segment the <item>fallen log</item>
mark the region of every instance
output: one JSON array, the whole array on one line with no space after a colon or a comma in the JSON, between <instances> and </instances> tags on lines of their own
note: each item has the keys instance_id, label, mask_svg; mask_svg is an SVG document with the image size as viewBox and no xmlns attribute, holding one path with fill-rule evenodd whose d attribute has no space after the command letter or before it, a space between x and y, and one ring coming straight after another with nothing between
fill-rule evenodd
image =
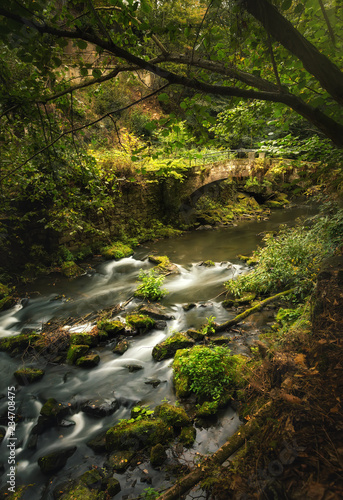
<instances>
[{"instance_id":1,"label":"fallen log","mask_svg":"<svg viewBox=\"0 0 343 500\"><path fill-rule=\"evenodd\" d=\"M246 440L255 434L260 430L266 412L270 407L272 403L271 400L258 410L258 411L246 424L240 427L236 433L231 436L227 442L212 455L203 459L193 471L177 481L175 485L174 485L157 498L157 500L175 500L187 492L204 478L211 473L213 466L222 464L234 453L245 444Z\"/></svg>"},{"instance_id":2,"label":"fallen log","mask_svg":"<svg viewBox=\"0 0 343 500\"><path fill-rule=\"evenodd\" d=\"M293 288L282 292L263 300L256 305L248 309L234 318L218 325L216 325L215 330L219 332L226 330L239 323L253 313L262 309L266 305L284 296L294 292L295 288Z\"/></svg>"}]
</instances>

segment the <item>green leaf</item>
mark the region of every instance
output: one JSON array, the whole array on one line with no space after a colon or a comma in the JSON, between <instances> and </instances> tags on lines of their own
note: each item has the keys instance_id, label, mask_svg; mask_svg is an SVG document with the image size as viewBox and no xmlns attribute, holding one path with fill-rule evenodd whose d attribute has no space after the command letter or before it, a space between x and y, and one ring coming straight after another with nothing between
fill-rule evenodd
<instances>
[{"instance_id":1,"label":"green leaf","mask_svg":"<svg viewBox=\"0 0 343 500\"><path fill-rule=\"evenodd\" d=\"M169 98L168 94L164 93L160 93L162 94L159 94L158 99L160 102L169 102Z\"/></svg>"},{"instance_id":2,"label":"green leaf","mask_svg":"<svg viewBox=\"0 0 343 500\"><path fill-rule=\"evenodd\" d=\"M96 68L92 70L92 75L94 78L98 78L101 77L102 73L101 70L100 70Z\"/></svg>"},{"instance_id":3,"label":"green leaf","mask_svg":"<svg viewBox=\"0 0 343 500\"><path fill-rule=\"evenodd\" d=\"M87 48L88 44L86 41L82 40L77 40L76 43L78 47L78 48L82 49L82 50Z\"/></svg>"},{"instance_id":4,"label":"green leaf","mask_svg":"<svg viewBox=\"0 0 343 500\"><path fill-rule=\"evenodd\" d=\"M292 0L284 0L284 1L281 6L282 11L283 10L287 10L291 7L292 3Z\"/></svg>"}]
</instances>

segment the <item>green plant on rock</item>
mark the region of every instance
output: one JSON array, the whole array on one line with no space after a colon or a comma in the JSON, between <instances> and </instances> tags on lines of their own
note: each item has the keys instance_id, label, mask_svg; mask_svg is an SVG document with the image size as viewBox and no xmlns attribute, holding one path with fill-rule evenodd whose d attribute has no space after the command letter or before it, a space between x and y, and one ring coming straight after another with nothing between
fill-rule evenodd
<instances>
[{"instance_id":1,"label":"green plant on rock","mask_svg":"<svg viewBox=\"0 0 343 500\"><path fill-rule=\"evenodd\" d=\"M203 327L201 331L202 334L208 336L210 336L214 334L215 332L215 325L216 327L215 318L216 320L215 316L211 316L207 318L207 322Z\"/></svg>"},{"instance_id":2,"label":"green plant on rock","mask_svg":"<svg viewBox=\"0 0 343 500\"><path fill-rule=\"evenodd\" d=\"M195 393L201 400L218 401L236 386L242 384L243 380L239 374L244 361L240 356L235 355L231 355L231 351L227 347L219 346L212 347L202 346L196 346L190 349L185 349L176 353L173 364L174 374L174 381L177 393L180 386L183 390Z\"/></svg>"},{"instance_id":3,"label":"green plant on rock","mask_svg":"<svg viewBox=\"0 0 343 500\"><path fill-rule=\"evenodd\" d=\"M163 275L159 275L152 269L148 271L141 270L139 274L139 279L142 283L138 287L134 294L135 296L144 298L152 301L156 301L164 297L167 293L166 289L160 289L163 283L165 278Z\"/></svg>"}]
</instances>

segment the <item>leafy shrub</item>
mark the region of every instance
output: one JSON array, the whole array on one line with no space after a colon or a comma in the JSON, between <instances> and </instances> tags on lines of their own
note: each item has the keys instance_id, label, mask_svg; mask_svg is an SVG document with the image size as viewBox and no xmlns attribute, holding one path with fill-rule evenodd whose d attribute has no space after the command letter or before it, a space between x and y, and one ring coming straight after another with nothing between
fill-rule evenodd
<instances>
[{"instance_id":1,"label":"leafy shrub","mask_svg":"<svg viewBox=\"0 0 343 500\"><path fill-rule=\"evenodd\" d=\"M308 294L313 289L320 264L325 254L322 238L317 234L302 227L282 229L276 237L270 234L265 237L266 246L257 250L254 255L258 260L258 265L250 272L226 283L227 288L233 295L241 297L245 292L253 292L264 294L294 287L299 294Z\"/></svg>"},{"instance_id":2,"label":"leafy shrub","mask_svg":"<svg viewBox=\"0 0 343 500\"><path fill-rule=\"evenodd\" d=\"M203 346L196 346L190 349L186 349L177 351L173 364L175 385L183 384L183 379L187 381L188 390L196 394L200 399L213 400L218 400L231 389L233 385L240 384L239 369L243 362L241 356L232 355L230 350L226 347L220 346L211 347Z\"/></svg>"},{"instance_id":3,"label":"leafy shrub","mask_svg":"<svg viewBox=\"0 0 343 500\"><path fill-rule=\"evenodd\" d=\"M139 274L139 279L143 284L139 285L134 295L138 297L142 297L149 300L155 301L160 299L167 294L167 291L161 288L165 278L163 275L157 275L155 271L156 270L152 269L148 272L141 270Z\"/></svg>"}]
</instances>

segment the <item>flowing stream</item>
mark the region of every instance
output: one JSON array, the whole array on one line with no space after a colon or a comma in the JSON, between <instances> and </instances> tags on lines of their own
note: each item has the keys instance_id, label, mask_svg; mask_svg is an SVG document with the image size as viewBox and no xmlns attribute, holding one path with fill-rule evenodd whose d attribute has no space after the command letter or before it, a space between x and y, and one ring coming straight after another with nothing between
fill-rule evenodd
<instances>
[{"instance_id":1,"label":"flowing stream","mask_svg":"<svg viewBox=\"0 0 343 500\"><path fill-rule=\"evenodd\" d=\"M171 360L157 362L153 360L151 353L154 346L168 337L173 332L202 326L209 316L215 316L217 322L223 322L235 315L222 307L219 295L223 290L223 283L247 271L248 267L237 258L236 254L250 254L262 241L261 233L275 229L282 223L291 223L298 217L314 213L306 205L275 211L267 221L242 221L235 227L220 228L212 231L195 231L176 238L160 241L139 247L132 257L114 261L99 262L86 274L73 280L68 280L55 275L37 281L29 287L20 304L0 314L0 337L14 335L27 328L40 330L42 324L56 317L73 318L124 302L134 293L139 269L150 269L153 265L147 259L148 254L167 255L178 267L181 274L168 276L163 287L170 293L161 301L173 317L163 329L156 329L146 334L130 338L130 347L122 356L114 354L110 345L94 348L101 360L98 366L88 370L65 364L60 365L33 359L31 364L46 370L42 380L23 387L16 382L13 373L24 364L23 360L0 353L0 405L1 425L7 429L7 387L16 386L15 395L16 413L20 418L16 426L16 485L34 483L29 496L30 500L53 499L53 488L67 479L81 474L92 466L103 467L104 456L96 454L86 443L92 438L124 418L129 418L132 406L138 403L149 405L152 409L164 399L175 402L172 384ZM67 417L64 427L53 427L40 435L35 449L28 445L30 432L36 423L42 406L47 399L52 397L77 409L79 403L89 400L112 401L115 397L121 404L114 414L101 418L94 418L78 410ZM197 428L196 440L190 454L215 452L239 426L238 417L232 408L227 408L209 428ZM134 498L150 485L145 482L147 475L151 478L151 486L157 488L167 485L166 478L145 462L133 471L115 475L121 484L122 491L115 498ZM49 479L41 473L37 463L39 457L66 446L77 446L77 450L62 470ZM6 486L9 454L7 434L0 447L0 460L3 464L1 482L1 487ZM124 308L126 312L134 309L139 303L134 299ZM126 365L138 364L143 368L137 372L130 372ZM215 266L209 267L198 265L208 258L215 262ZM183 306L189 303L197 303L191 310L185 311ZM244 353L247 349L242 341L236 348ZM84 324L81 330L89 329L92 324Z\"/></svg>"}]
</instances>

